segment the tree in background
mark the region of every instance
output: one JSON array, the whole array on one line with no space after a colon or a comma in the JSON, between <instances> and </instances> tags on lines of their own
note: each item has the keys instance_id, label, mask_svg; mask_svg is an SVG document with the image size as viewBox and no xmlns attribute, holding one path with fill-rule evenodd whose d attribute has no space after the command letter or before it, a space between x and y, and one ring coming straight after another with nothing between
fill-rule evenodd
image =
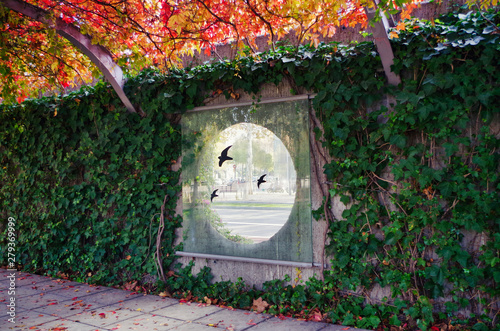
<instances>
[{"instance_id":1,"label":"tree in background","mask_svg":"<svg viewBox=\"0 0 500 331\"><path fill-rule=\"evenodd\" d=\"M298 44L307 40L318 42L320 36L332 36L339 26L368 25L364 8L374 7L374 2L367 0L314 0L306 1L292 0L174 0L158 1L134 0L0 0L0 49L0 97L6 102L20 101L47 91L69 87L89 82L103 73L117 91L124 86L123 71L127 74L134 74L146 66L154 66L165 70L180 63L180 56L203 50L209 53L220 43L232 43L239 47L246 45L254 51L258 51L255 42L257 36L268 35L271 46L291 31L295 32ZM391 12L401 9L408 12L415 7L413 0L383 1L376 5L379 9ZM130 111L135 111L124 94L118 95ZM497 0L481 0L481 6L496 5Z\"/></svg>"}]
</instances>

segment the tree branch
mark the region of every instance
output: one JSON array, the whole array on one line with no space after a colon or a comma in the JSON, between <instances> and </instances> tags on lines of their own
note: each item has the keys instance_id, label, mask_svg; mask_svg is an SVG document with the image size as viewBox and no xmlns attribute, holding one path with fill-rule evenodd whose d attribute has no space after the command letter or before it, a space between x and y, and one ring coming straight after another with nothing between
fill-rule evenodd
<instances>
[{"instance_id":1,"label":"tree branch","mask_svg":"<svg viewBox=\"0 0 500 331\"><path fill-rule=\"evenodd\" d=\"M129 112L137 112L125 94L123 88L125 82L121 68L115 63L110 52L103 46L92 44L92 40L91 36L82 34L78 28L71 24L66 23L61 19L56 17L55 19L51 17L50 13L41 8L32 5L20 0L0 0L0 4L14 11L22 14L34 20L42 23L54 29L61 36L67 39L83 53L88 56L93 63L100 69L104 76L110 83Z\"/></svg>"}]
</instances>

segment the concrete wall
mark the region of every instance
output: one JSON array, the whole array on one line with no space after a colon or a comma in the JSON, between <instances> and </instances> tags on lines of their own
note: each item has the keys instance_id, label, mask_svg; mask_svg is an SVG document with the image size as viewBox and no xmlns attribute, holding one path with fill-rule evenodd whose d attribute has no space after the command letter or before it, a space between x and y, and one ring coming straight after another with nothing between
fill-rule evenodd
<instances>
[{"instance_id":1,"label":"concrete wall","mask_svg":"<svg viewBox=\"0 0 500 331\"><path fill-rule=\"evenodd\" d=\"M323 220L316 220L312 219L313 266L297 268L293 266L276 265L255 263L239 261L229 261L221 259L209 259L197 257L182 256L177 260L185 266L190 260L195 260L194 274L206 266L210 267L214 276L214 281L228 280L235 281L240 277L249 285L261 286L263 282L274 279L282 279L286 274L294 279L298 269L300 269L303 281L314 275L318 278L322 277L323 267L327 266L329 259L324 252L327 228L327 222ZM321 146L321 142L315 141L313 129L320 126L319 120L315 117L314 112L310 112L310 119L311 191L312 210L321 207L323 197L327 196L328 188L326 184L326 178L323 172L323 166L330 161L328 154ZM414 11L415 17L429 19L448 11L455 2L449 1L444 1L440 4L426 4ZM278 86L272 84L264 85L259 96L261 100L287 97L291 96L290 91L291 85L285 81ZM326 41L338 41L343 42L369 40L362 37L359 25L355 28L340 29L334 37ZM234 103L253 102L252 96L239 91L235 91L239 96L238 100L227 100L222 95L206 101L205 106L223 106ZM339 199L334 197L331 202L333 207L331 211L327 211L328 221L341 220L342 211L346 208ZM387 288L374 287L369 297L375 301L381 300L385 296L389 296L391 291ZM218 55L230 58L234 57L236 51L230 46L220 46L217 50ZM202 54L195 59L186 58L184 63L202 63L212 58ZM262 51L268 48L267 37L262 37L257 42ZM177 213L182 213L182 199L178 199ZM183 229L179 229L177 235L177 244L181 242ZM388 204L389 199L380 195L380 202ZM386 171L387 179L391 176L390 171ZM301 94L308 94L308 91L297 91ZM390 100L384 100L383 104L388 105ZM181 165L181 160L176 164ZM459 5L464 1L458 1ZM293 40L293 35L289 38Z\"/></svg>"},{"instance_id":2,"label":"concrete wall","mask_svg":"<svg viewBox=\"0 0 500 331\"><path fill-rule=\"evenodd\" d=\"M296 267L292 266L276 265L235 261L229 261L221 259L209 259L183 256L178 259L184 266L192 260L196 263L192 273L196 273L206 266L210 267L214 276L214 281L227 280L236 281L238 277L242 277L246 284L260 286L263 282L274 279L282 279L286 274L294 278L297 273ZM313 134L310 139L311 143L311 196L312 208L316 209L320 207L323 195L326 189L324 183L326 180L322 170L326 160L318 155L328 155L322 148L319 143L315 144ZM326 236L327 224L324 220L317 221L313 219L312 224L313 258L314 262L318 266L307 268L300 268L304 280L314 275L317 277L322 277L322 270L321 266L325 259L323 255L324 249L324 244ZM286 81L278 86L273 84L269 84L263 87L260 94L261 100L283 98L292 96L290 92L291 87ZM216 99L208 100L206 106L222 106L236 103L253 102L252 96L239 91L234 91L240 95L239 100L226 100L224 96L221 96ZM315 125L319 124L313 113L310 113L310 124L312 133ZM183 235L183 229L178 229L177 236L177 244L180 243ZM179 200L176 212L182 214L182 199Z\"/></svg>"}]
</instances>

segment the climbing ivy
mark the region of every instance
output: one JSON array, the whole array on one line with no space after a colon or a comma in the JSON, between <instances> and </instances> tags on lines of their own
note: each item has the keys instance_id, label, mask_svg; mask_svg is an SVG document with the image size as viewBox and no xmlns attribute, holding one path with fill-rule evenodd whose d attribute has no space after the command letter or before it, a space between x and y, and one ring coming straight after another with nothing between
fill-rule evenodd
<instances>
[{"instance_id":1,"label":"climbing ivy","mask_svg":"<svg viewBox=\"0 0 500 331\"><path fill-rule=\"evenodd\" d=\"M2 159L0 199L4 217L15 217L16 223L18 262L28 271L45 271L50 275L61 273L74 275L81 280L112 283L141 277L143 273L156 274L153 256L161 206L167 195L166 210L175 210L177 198L179 173L170 169L179 155L180 134L178 126L166 119L162 113L150 111L148 117L143 118L124 112L119 102L104 83L60 98L46 98L28 101L18 106L3 107L0 135L2 143L0 160ZM164 257L173 251L173 231L182 222L169 211L169 222L165 223L164 249L161 253L167 265L172 258ZM7 258L2 250L2 260Z\"/></svg>"},{"instance_id":2,"label":"climbing ivy","mask_svg":"<svg viewBox=\"0 0 500 331\"><path fill-rule=\"evenodd\" d=\"M498 34L499 16L495 13L449 14L431 24L417 21L392 44L395 50L394 71L403 77L402 87L385 89L391 100L377 108L360 88L362 82L355 86L350 82L334 83L320 92L315 100L315 108L323 120L325 142L333 161L324 168L331 182L330 197L338 197L346 207L340 220L330 222L330 242L326 250L333 256L331 270L327 271L329 283L337 284L340 290L369 290L375 286L390 287L391 296L386 299L397 307L392 309L391 324L415 323L418 328L425 329L434 323L436 318L444 319L478 304L477 329L487 324L495 314L494 303L499 294L497 284L500 280L498 233L499 227L499 135L492 127L492 118L497 119L500 104ZM361 107L350 99L364 100ZM406 317L396 318L401 311Z\"/></svg>"},{"instance_id":3,"label":"climbing ivy","mask_svg":"<svg viewBox=\"0 0 500 331\"><path fill-rule=\"evenodd\" d=\"M392 43L395 54L393 70L403 78L400 86L387 86L375 45L366 42L344 46L336 43L297 47L283 46L269 52L163 73L150 68L129 79L124 89L139 113L127 113L109 86L103 83L60 97L48 97L12 106L1 106L0 121L0 201L3 218L16 218L18 264L25 270L72 277L77 280L109 284L140 280L145 283L145 275L162 275L161 269L171 266L165 281L155 284L157 291L167 291L173 296L217 302L248 309L259 296L269 303L268 312L285 316L308 316L365 328L399 326L405 329L426 329L443 321L457 327L464 322L481 331L495 326L500 275L499 189L498 114L500 103L499 70L499 16L498 12L450 13L432 22L410 20ZM173 267L175 230L182 222L174 212L180 190L178 171L173 170L180 155L181 136L178 124L182 112L218 97L237 99L240 92L253 93L258 103L260 87L266 83L289 82L292 93L316 93L312 105L321 124L316 130L317 144L323 144L328 153L324 170L329 186L322 207L314 212L315 218L327 220L329 227L326 250L331 266L324 273L324 281L312 278L305 283L298 279L273 280L264 284L262 292L241 282L214 282L208 268L193 276L190 265ZM369 291L379 288L389 290L382 302L370 302ZM6 228L2 228L1 245L6 246ZM2 249L0 260L6 262L8 257ZM330 210L343 208L341 216Z\"/></svg>"}]
</instances>

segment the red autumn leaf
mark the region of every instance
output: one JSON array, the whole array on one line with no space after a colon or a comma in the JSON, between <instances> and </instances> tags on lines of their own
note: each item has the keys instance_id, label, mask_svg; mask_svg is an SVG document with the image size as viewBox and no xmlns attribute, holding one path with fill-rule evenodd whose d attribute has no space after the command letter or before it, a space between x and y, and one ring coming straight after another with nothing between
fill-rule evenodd
<instances>
[{"instance_id":1,"label":"red autumn leaf","mask_svg":"<svg viewBox=\"0 0 500 331\"><path fill-rule=\"evenodd\" d=\"M312 320L317 322L322 321L323 317L322 313L320 312L314 312L312 318Z\"/></svg>"},{"instance_id":2,"label":"red autumn leaf","mask_svg":"<svg viewBox=\"0 0 500 331\"><path fill-rule=\"evenodd\" d=\"M71 299L73 300L73 301L78 299L79 298L75 297Z\"/></svg>"},{"instance_id":3,"label":"red autumn leaf","mask_svg":"<svg viewBox=\"0 0 500 331\"><path fill-rule=\"evenodd\" d=\"M103 36L102 41L97 40L107 51L120 57L123 53L125 43L131 59L140 57L140 61L130 60L126 65L132 72L151 65L169 67L170 63L184 53L196 49L210 55L213 45L235 39L235 45L244 40L249 43L252 49L257 49L255 39L265 34L276 36L275 40L282 39L289 30L297 27L298 21L301 27L306 27L300 41L308 39L317 44L319 36L331 37L339 23L343 25L367 24L363 1L289 1L283 6L284 1L228 1L224 0L200 1L185 0L169 1L151 1L144 5L144 1L132 0L115 2L92 0L85 1L77 0L58 1L54 0L20 0L19 2L33 5L40 19L57 19L61 25L85 26L86 33L92 36ZM0 78L0 86L14 83L15 88L2 90L0 97L13 101L17 97L19 101L37 95L39 90L53 90L70 85L77 78L85 82L92 82L92 72L95 68L85 56L69 43L53 37L41 23L18 14L11 9L6 13L10 36L5 43L5 48L25 50L0 59L0 67L10 68ZM50 47L57 47L57 55L51 56ZM414 0L399 0L398 5L408 4ZM35 53L43 56L32 57ZM236 94L232 92L232 97L237 98Z\"/></svg>"},{"instance_id":4,"label":"red autumn leaf","mask_svg":"<svg viewBox=\"0 0 500 331\"><path fill-rule=\"evenodd\" d=\"M98 316L99 314L100 318L105 318L106 317L105 313L99 313Z\"/></svg>"},{"instance_id":5,"label":"red autumn leaf","mask_svg":"<svg viewBox=\"0 0 500 331\"><path fill-rule=\"evenodd\" d=\"M52 302L47 305L55 305L58 303L56 302Z\"/></svg>"}]
</instances>

